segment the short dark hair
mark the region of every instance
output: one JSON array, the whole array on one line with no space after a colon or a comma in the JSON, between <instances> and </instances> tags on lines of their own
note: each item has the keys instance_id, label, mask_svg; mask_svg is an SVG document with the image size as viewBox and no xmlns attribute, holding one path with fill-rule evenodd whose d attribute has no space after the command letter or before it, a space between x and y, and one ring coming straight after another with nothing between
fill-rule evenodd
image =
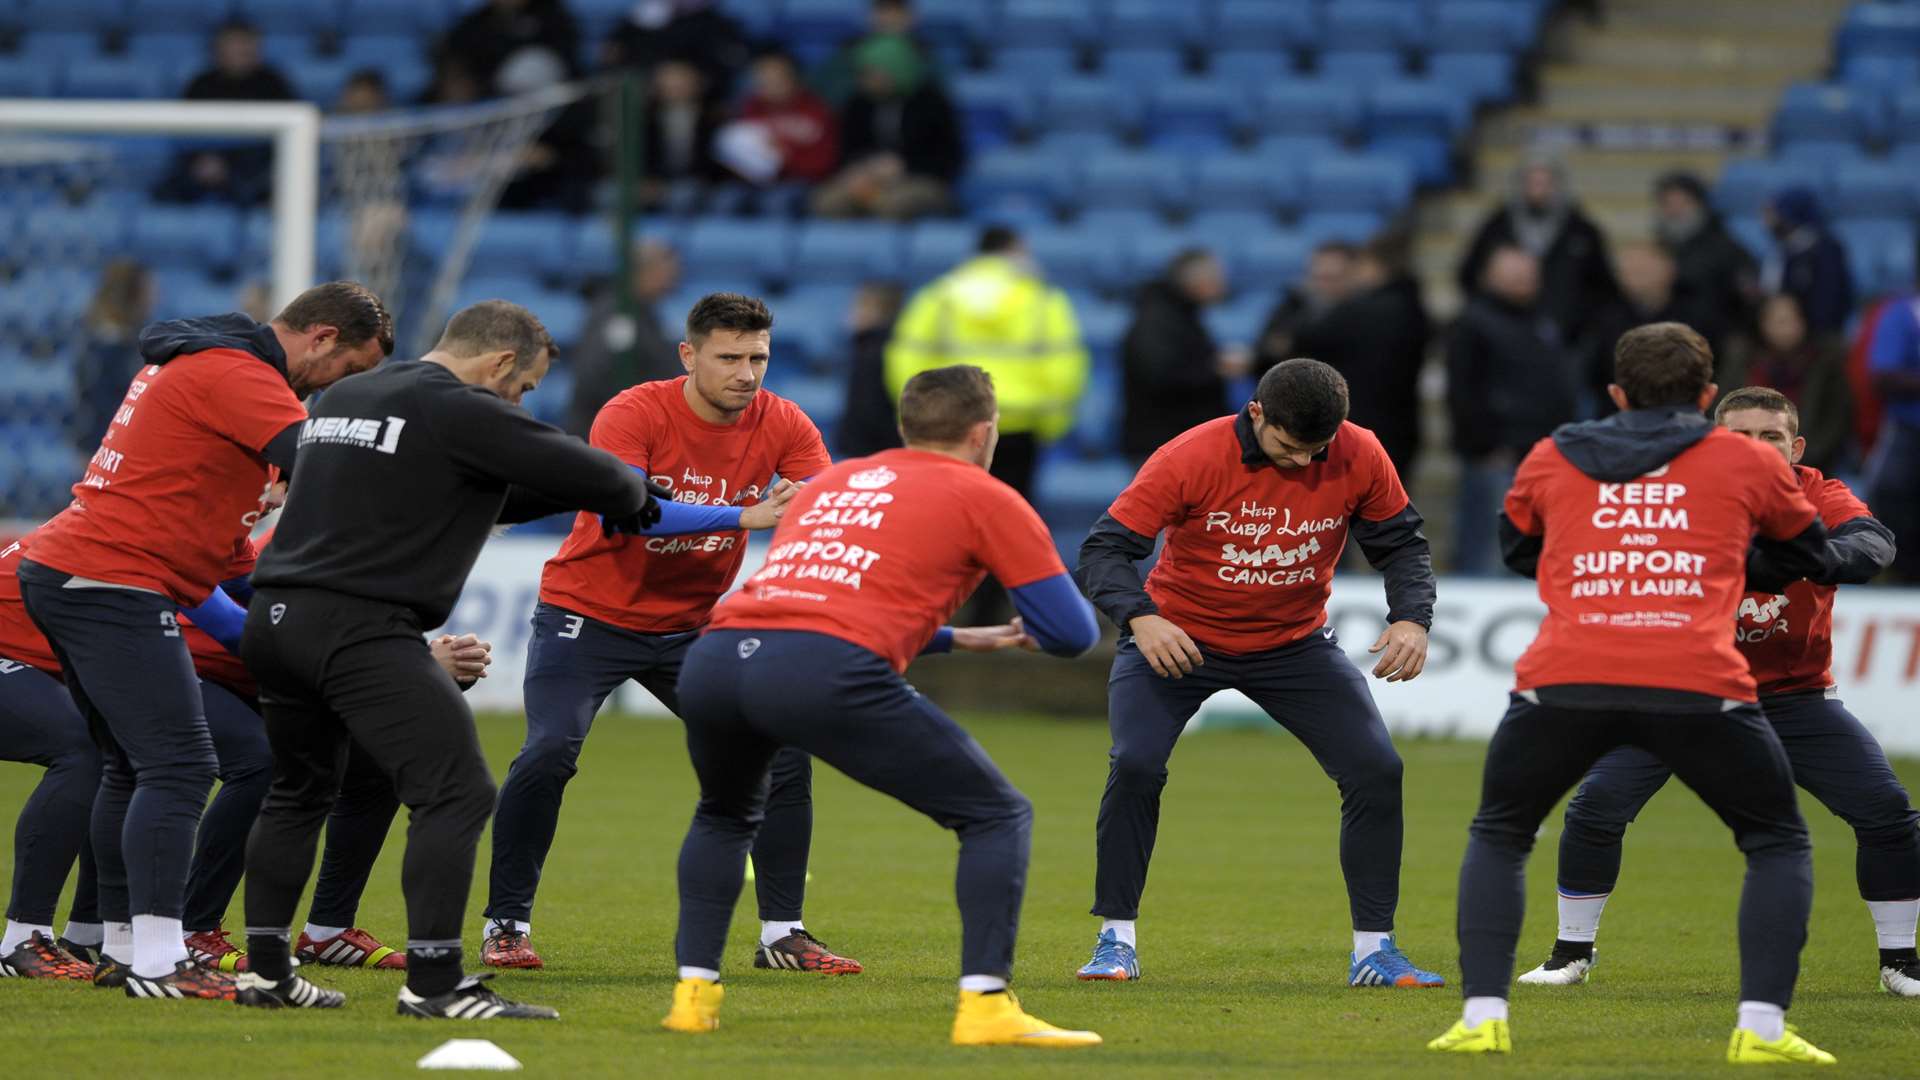
<instances>
[{"instance_id":1,"label":"short dark hair","mask_svg":"<svg viewBox=\"0 0 1920 1080\"><path fill-rule=\"evenodd\" d=\"M1801 431L1798 411L1792 400L1779 391L1769 387L1749 386L1734 391L1724 396L1715 408L1714 417L1716 424L1722 423L1726 414L1732 411L1754 409L1783 414L1787 417L1791 435L1797 437Z\"/></svg>"},{"instance_id":2,"label":"short dark hair","mask_svg":"<svg viewBox=\"0 0 1920 1080\"><path fill-rule=\"evenodd\" d=\"M1305 358L1293 358L1281 362L1264 374L1257 385L1255 397L1267 422L1277 425L1294 439L1306 443L1329 441L1349 414L1349 392L1347 382L1337 370L1322 361Z\"/></svg>"},{"instance_id":3,"label":"short dark hair","mask_svg":"<svg viewBox=\"0 0 1920 1080\"><path fill-rule=\"evenodd\" d=\"M376 89L384 95L388 90L388 82L382 71L375 67L361 67L350 73L344 85L346 87L365 85Z\"/></svg>"},{"instance_id":4,"label":"short dark hair","mask_svg":"<svg viewBox=\"0 0 1920 1080\"><path fill-rule=\"evenodd\" d=\"M899 405L899 422L902 435L907 442L946 445L959 442L973 426L994 416L997 406L993 381L986 371L974 365L953 365L923 371L911 377L904 386Z\"/></svg>"},{"instance_id":5,"label":"short dark hair","mask_svg":"<svg viewBox=\"0 0 1920 1080\"><path fill-rule=\"evenodd\" d=\"M688 313L685 329L687 342L696 346L715 330L742 332L769 331L773 325L773 314L761 299L738 293L719 292L705 295L696 302Z\"/></svg>"},{"instance_id":6,"label":"short dark hair","mask_svg":"<svg viewBox=\"0 0 1920 1080\"><path fill-rule=\"evenodd\" d=\"M343 280L324 283L305 290L285 307L273 320L296 332L306 332L318 326L331 326L338 330L341 344L350 348L358 348L371 341L379 344L383 356L391 356L394 348L394 331L392 318L381 298L361 283Z\"/></svg>"},{"instance_id":7,"label":"short dark hair","mask_svg":"<svg viewBox=\"0 0 1920 1080\"><path fill-rule=\"evenodd\" d=\"M1021 239L1019 234L1013 227L1002 225L990 225L983 229L978 239L977 250L980 254L1000 254L1014 249L1020 245Z\"/></svg>"},{"instance_id":8,"label":"short dark hair","mask_svg":"<svg viewBox=\"0 0 1920 1080\"><path fill-rule=\"evenodd\" d=\"M435 347L435 351L445 351L457 356L473 356L481 353L508 350L515 354L515 370L527 368L543 350L550 360L557 357L558 351L550 334L537 317L526 308L506 300L484 300L471 305L455 313Z\"/></svg>"},{"instance_id":9,"label":"short dark hair","mask_svg":"<svg viewBox=\"0 0 1920 1080\"><path fill-rule=\"evenodd\" d=\"M1685 324L1670 321L1647 324L1628 331L1619 338L1615 348L1613 379L1624 390L1630 409L1694 405L1713 380L1713 357L1711 348L1703 336Z\"/></svg>"}]
</instances>

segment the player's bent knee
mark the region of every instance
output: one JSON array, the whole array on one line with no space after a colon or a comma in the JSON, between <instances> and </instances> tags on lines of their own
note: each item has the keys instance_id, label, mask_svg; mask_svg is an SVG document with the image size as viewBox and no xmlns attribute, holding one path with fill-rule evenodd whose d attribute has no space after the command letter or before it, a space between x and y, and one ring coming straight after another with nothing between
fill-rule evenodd
<instances>
[{"instance_id":1,"label":"player's bent knee","mask_svg":"<svg viewBox=\"0 0 1920 1080\"><path fill-rule=\"evenodd\" d=\"M1165 785L1169 776L1165 760L1153 755L1119 751L1111 756L1111 765L1114 786L1125 790L1158 793Z\"/></svg>"}]
</instances>

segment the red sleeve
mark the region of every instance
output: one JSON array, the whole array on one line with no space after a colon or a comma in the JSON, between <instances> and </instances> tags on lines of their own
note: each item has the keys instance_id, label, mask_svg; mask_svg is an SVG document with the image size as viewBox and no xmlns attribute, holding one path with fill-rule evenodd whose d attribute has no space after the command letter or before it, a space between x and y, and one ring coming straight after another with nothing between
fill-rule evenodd
<instances>
[{"instance_id":1,"label":"red sleeve","mask_svg":"<svg viewBox=\"0 0 1920 1080\"><path fill-rule=\"evenodd\" d=\"M284 378L268 364L250 355L221 351L219 355L186 362L193 364L193 373L201 388L195 399L198 405L196 419L212 431L257 454L288 427L306 421L308 414Z\"/></svg>"},{"instance_id":2,"label":"red sleeve","mask_svg":"<svg viewBox=\"0 0 1920 1080\"><path fill-rule=\"evenodd\" d=\"M605 405L597 414L590 430L589 444L614 454L628 465L644 470L648 469L652 445L652 434L662 426L649 422L648 412L630 400L616 398Z\"/></svg>"},{"instance_id":3,"label":"red sleeve","mask_svg":"<svg viewBox=\"0 0 1920 1080\"><path fill-rule=\"evenodd\" d=\"M1137 534L1151 538L1187 517L1190 505L1182 479L1190 470L1174 459L1177 443L1170 443L1154 453L1139 470L1133 480L1112 503L1108 512L1115 520Z\"/></svg>"},{"instance_id":4,"label":"red sleeve","mask_svg":"<svg viewBox=\"0 0 1920 1080\"><path fill-rule=\"evenodd\" d=\"M1843 522L1872 515L1868 505L1858 498L1845 483L1837 479L1827 478L1823 482L1819 495L1819 510L1824 524L1830 528Z\"/></svg>"},{"instance_id":5,"label":"red sleeve","mask_svg":"<svg viewBox=\"0 0 1920 1080\"><path fill-rule=\"evenodd\" d=\"M1791 468L1776 452L1748 442L1741 444L1765 464L1745 471L1752 477L1755 497L1753 513L1760 534L1771 539L1790 539L1806 529L1819 515L1806 496Z\"/></svg>"},{"instance_id":6,"label":"red sleeve","mask_svg":"<svg viewBox=\"0 0 1920 1080\"><path fill-rule=\"evenodd\" d=\"M788 419L788 437L775 471L780 477L798 482L810 479L832 465L831 457L816 427L807 415L796 406L789 404L787 409Z\"/></svg>"},{"instance_id":7,"label":"red sleeve","mask_svg":"<svg viewBox=\"0 0 1920 1080\"><path fill-rule=\"evenodd\" d=\"M975 554L1003 587L1009 590L1066 573L1049 530L1035 510L1013 489L998 481L983 477L989 481L978 499L981 511L977 518L977 545Z\"/></svg>"},{"instance_id":8,"label":"red sleeve","mask_svg":"<svg viewBox=\"0 0 1920 1080\"><path fill-rule=\"evenodd\" d=\"M1507 516L1524 535L1539 536L1544 532L1544 508L1539 501L1543 484L1553 466L1551 459L1558 456L1549 439L1541 439L1532 449L1517 468L1513 484L1505 498L1504 509Z\"/></svg>"},{"instance_id":9,"label":"red sleeve","mask_svg":"<svg viewBox=\"0 0 1920 1080\"><path fill-rule=\"evenodd\" d=\"M1376 437L1368 432L1364 443L1361 477L1366 485L1355 511L1361 518L1371 521L1383 521L1401 513L1411 502L1393 463Z\"/></svg>"}]
</instances>

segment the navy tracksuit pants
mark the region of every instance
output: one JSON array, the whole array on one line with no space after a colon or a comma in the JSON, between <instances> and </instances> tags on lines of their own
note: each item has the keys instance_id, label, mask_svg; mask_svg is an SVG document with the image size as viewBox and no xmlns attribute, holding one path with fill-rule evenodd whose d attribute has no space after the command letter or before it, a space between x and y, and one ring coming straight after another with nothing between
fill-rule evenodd
<instances>
[{"instance_id":1,"label":"navy tracksuit pants","mask_svg":"<svg viewBox=\"0 0 1920 1080\"><path fill-rule=\"evenodd\" d=\"M535 607L524 684L528 734L502 785L493 827L489 901L485 914L490 919L529 921L541 873L555 836L564 789L573 776L592 722L608 695L630 678L683 718L676 689L684 659L699 631L643 635L542 602ZM753 850L760 919L767 921L801 920L812 827L811 762L804 752L788 748L777 755L763 824Z\"/></svg>"},{"instance_id":2,"label":"navy tracksuit pants","mask_svg":"<svg viewBox=\"0 0 1920 1080\"><path fill-rule=\"evenodd\" d=\"M861 647L820 633L727 630L708 632L688 651L679 682L679 698L701 796L679 858L680 911L676 950L678 965L719 970L728 928L743 881L745 859L766 816L771 766L785 747L807 752L868 787L892 796L958 834L960 846L955 888L962 919L962 974L1010 976L1030 849L1032 808L967 732L909 685L881 656Z\"/></svg>"},{"instance_id":3,"label":"navy tracksuit pants","mask_svg":"<svg viewBox=\"0 0 1920 1080\"><path fill-rule=\"evenodd\" d=\"M1340 856L1355 930L1391 931L1397 904L1403 836L1402 764L1362 675L1342 651L1332 628L1322 628L1303 640L1260 654L1229 656L1204 651L1205 662L1179 680L1157 676L1129 637L1121 642L1109 681L1110 769L1097 820L1097 865L1093 914L1112 919L1136 919L1157 832L1161 795L1168 778L1167 764L1184 726L1208 697L1221 690L1238 689L1301 741L1338 788L1341 796Z\"/></svg>"},{"instance_id":4,"label":"navy tracksuit pants","mask_svg":"<svg viewBox=\"0 0 1920 1080\"><path fill-rule=\"evenodd\" d=\"M1525 904L1525 864L1540 826L1562 796L1607 753L1625 745L1649 753L1668 767L1729 826L1748 863L1738 917L1742 1000L1789 1006L1806 937L1813 887L1808 836L1795 800L1788 756L1756 704L1719 712L1681 713L1543 705L1516 694L1488 746L1480 806L1472 823L1459 886L1457 925L1465 996L1508 997Z\"/></svg>"},{"instance_id":5,"label":"navy tracksuit pants","mask_svg":"<svg viewBox=\"0 0 1920 1080\"><path fill-rule=\"evenodd\" d=\"M70 919L84 923L99 922L97 885L88 834L93 803L100 786L101 757L70 694L60 681L31 666L0 657L0 759L43 766L47 770L19 813L14 836L14 863L7 919L27 925L53 926L59 895L76 860L80 866Z\"/></svg>"},{"instance_id":6,"label":"navy tracksuit pants","mask_svg":"<svg viewBox=\"0 0 1920 1080\"><path fill-rule=\"evenodd\" d=\"M1821 689L1762 698L1761 708L1784 748L1796 783L1854 829L1857 841L1856 874L1860 895L1869 902L1920 898L1920 818L1877 741L1840 701ZM1559 852L1559 883L1563 891L1590 894L1611 893L1619 877L1622 840L1627 827L1673 772L1646 750L1625 746L1603 756L1593 767L1567 807Z\"/></svg>"}]
</instances>

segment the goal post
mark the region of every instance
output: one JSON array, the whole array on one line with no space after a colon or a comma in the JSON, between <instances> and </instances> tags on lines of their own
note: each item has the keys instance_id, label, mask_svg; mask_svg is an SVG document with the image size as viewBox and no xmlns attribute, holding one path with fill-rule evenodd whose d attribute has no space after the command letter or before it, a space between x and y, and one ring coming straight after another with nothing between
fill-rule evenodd
<instances>
[{"instance_id":1,"label":"goal post","mask_svg":"<svg viewBox=\"0 0 1920 1080\"><path fill-rule=\"evenodd\" d=\"M0 99L0 134L30 131L69 134L96 134L247 137L271 139L273 150L271 202L272 237L270 287L276 311L313 284L319 195L321 114L311 103Z\"/></svg>"}]
</instances>

